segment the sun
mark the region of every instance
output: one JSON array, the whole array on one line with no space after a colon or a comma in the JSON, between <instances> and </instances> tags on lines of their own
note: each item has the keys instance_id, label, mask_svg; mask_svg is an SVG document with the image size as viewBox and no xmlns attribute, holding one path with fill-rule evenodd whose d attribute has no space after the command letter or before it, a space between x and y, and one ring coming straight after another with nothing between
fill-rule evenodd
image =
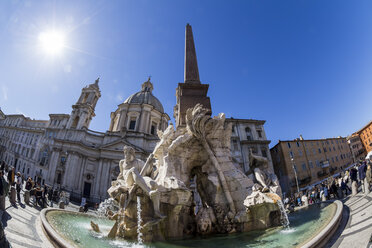
<instances>
[{"instance_id":1,"label":"sun","mask_svg":"<svg viewBox=\"0 0 372 248\"><path fill-rule=\"evenodd\" d=\"M56 55L60 54L65 46L65 38L63 33L58 31L49 31L47 32L43 32L39 34L39 39L41 46L48 54L52 55Z\"/></svg>"}]
</instances>

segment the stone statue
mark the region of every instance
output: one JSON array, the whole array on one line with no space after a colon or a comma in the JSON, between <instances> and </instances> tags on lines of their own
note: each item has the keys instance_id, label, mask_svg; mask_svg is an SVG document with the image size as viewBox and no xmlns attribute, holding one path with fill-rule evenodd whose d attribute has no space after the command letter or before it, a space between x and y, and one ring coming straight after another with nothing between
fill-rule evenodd
<instances>
[{"instance_id":1,"label":"stone statue","mask_svg":"<svg viewBox=\"0 0 372 248\"><path fill-rule=\"evenodd\" d=\"M121 195L124 195L125 208L132 199L138 187L151 199L153 204L155 217L162 218L164 216L160 213L159 206L159 197L158 186L156 182L150 177L153 169L152 165L153 161L153 157L151 154L145 163L141 160L135 158L135 152L133 148L129 146L125 146L123 150L125 158L119 162L120 173L117 180L112 182L112 187L108 191L111 197L119 201Z\"/></svg>"},{"instance_id":2,"label":"stone statue","mask_svg":"<svg viewBox=\"0 0 372 248\"><path fill-rule=\"evenodd\" d=\"M258 190L265 193L265 192L280 193L278 190L280 188L278 180L275 174L271 173L267 170L269 162L267 158L256 155L253 154L252 149L249 149L249 156L250 168L253 169L254 176L259 185L254 185L252 189L255 190L253 191Z\"/></svg>"},{"instance_id":3,"label":"stone statue","mask_svg":"<svg viewBox=\"0 0 372 248\"><path fill-rule=\"evenodd\" d=\"M98 224L97 224L92 221L91 220L90 224L93 230L94 231L100 233L101 232L99 228Z\"/></svg>"},{"instance_id":4,"label":"stone statue","mask_svg":"<svg viewBox=\"0 0 372 248\"><path fill-rule=\"evenodd\" d=\"M110 219L115 220L115 224L108 235L109 238L120 237L132 239L138 237L137 229L141 228L144 242L151 241L185 238L197 234L206 235L212 233L228 233L246 231L269 227L279 222L271 220L270 215L280 219L280 215L270 213L280 211L276 203L278 195L274 194L277 183L277 179L271 170L267 159L251 154L251 167L256 179L256 184L236 166L231 157L231 123L226 123L224 113L212 118L209 110L198 104L186 111L186 126L179 126L175 129L171 124L164 132L158 131L159 140L153 152L145 162L135 158L135 152L133 148L125 146L124 151L125 158L119 162L120 173L108 191L109 195L119 203L119 211L107 213ZM197 197L193 197L197 192L201 203L197 211L194 209ZM264 193L260 191L252 191L254 185L271 193ZM138 227L138 208L143 222L142 226ZM133 200L135 196L139 197L137 203ZM160 208L167 217L163 218Z\"/></svg>"}]
</instances>

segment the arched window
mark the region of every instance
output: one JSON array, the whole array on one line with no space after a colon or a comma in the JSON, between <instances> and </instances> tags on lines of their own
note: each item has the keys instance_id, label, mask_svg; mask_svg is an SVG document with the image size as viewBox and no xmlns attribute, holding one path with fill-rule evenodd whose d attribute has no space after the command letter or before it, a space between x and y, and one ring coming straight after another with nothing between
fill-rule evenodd
<instances>
[{"instance_id":1,"label":"arched window","mask_svg":"<svg viewBox=\"0 0 372 248\"><path fill-rule=\"evenodd\" d=\"M49 152L47 148L45 148L40 154L40 165L43 166L47 165L49 158Z\"/></svg>"},{"instance_id":2,"label":"arched window","mask_svg":"<svg viewBox=\"0 0 372 248\"><path fill-rule=\"evenodd\" d=\"M245 130L247 138L247 140L252 140L252 136L251 129L248 127L246 127Z\"/></svg>"}]
</instances>

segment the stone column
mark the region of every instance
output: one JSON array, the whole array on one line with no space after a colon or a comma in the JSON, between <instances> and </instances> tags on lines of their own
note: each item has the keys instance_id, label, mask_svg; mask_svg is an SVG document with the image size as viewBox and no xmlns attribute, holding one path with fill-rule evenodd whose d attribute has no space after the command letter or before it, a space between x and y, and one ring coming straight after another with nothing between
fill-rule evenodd
<instances>
[{"instance_id":1,"label":"stone column","mask_svg":"<svg viewBox=\"0 0 372 248\"><path fill-rule=\"evenodd\" d=\"M49 166L46 181L47 182L51 185L55 184L54 183L55 173L56 169L59 164L59 160L58 162L59 156L59 151L55 150L53 150L52 155L49 164Z\"/></svg>"},{"instance_id":2,"label":"stone column","mask_svg":"<svg viewBox=\"0 0 372 248\"><path fill-rule=\"evenodd\" d=\"M100 197L99 190L102 186L103 187L105 186L101 185L101 178L103 162L103 159L101 159L99 160L98 169L96 174L96 178L94 180L94 187L93 192L94 196L99 198Z\"/></svg>"},{"instance_id":3,"label":"stone column","mask_svg":"<svg viewBox=\"0 0 372 248\"><path fill-rule=\"evenodd\" d=\"M102 163L102 173L103 177L101 181L100 190L100 195L104 197L106 196L107 189L111 186L109 182L111 181L110 178L110 161L106 160Z\"/></svg>"},{"instance_id":4,"label":"stone column","mask_svg":"<svg viewBox=\"0 0 372 248\"><path fill-rule=\"evenodd\" d=\"M73 152L71 152L68 156L67 162L66 165L66 170L64 174L63 182L61 186L68 189L73 189L73 180L77 175L75 171L75 167L77 166L78 157L77 153Z\"/></svg>"},{"instance_id":5,"label":"stone column","mask_svg":"<svg viewBox=\"0 0 372 248\"><path fill-rule=\"evenodd\" d=\"M128 108L126 106L124 109L123 107L123 111L122 109L120 113L119 125L118 125L120 129L120 132L123 127L127 128L126 127L127 117Z\"/></svg>"},{"instance_id":6,"label":"stone column","mask_svg":"<svg viewBox=\"0 0 372 248\"><path fill-rule=\"evenodd\" d=\"M76 170L76 180L78 181L75 181L75 189L82 193L82 190L84 178L84 174L86 166L87 161L87 157L83 156L80 160L82 162L78 163L80 164Z\"/></svg>"}]
</instances>

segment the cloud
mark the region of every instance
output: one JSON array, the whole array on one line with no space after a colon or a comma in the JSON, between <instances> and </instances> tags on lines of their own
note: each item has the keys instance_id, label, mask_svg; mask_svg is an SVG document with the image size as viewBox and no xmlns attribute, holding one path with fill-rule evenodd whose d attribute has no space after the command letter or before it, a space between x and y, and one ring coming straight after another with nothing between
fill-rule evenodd
<instances>
[{"instance_id":1,"label":"cloud","mask_svg":"<svg viewBox=\"0 0 372 248\"><path fill-rule=\"evenodd\" d=\"M116 100L120 102L122 102L124 99L122 95L121 94L117 94L116 96Z\"/></svg>"},{"instance_id":2,"label":"cloud","mask_svg":"<svg viewBox=\"0 0 372 248\"><path fill-rule=\"evenodd\" d=\"M8 100L8 88L4 85L3 84L1 88L2 96L3 100L6 101Z\"/></svg>"}]
</instances>

